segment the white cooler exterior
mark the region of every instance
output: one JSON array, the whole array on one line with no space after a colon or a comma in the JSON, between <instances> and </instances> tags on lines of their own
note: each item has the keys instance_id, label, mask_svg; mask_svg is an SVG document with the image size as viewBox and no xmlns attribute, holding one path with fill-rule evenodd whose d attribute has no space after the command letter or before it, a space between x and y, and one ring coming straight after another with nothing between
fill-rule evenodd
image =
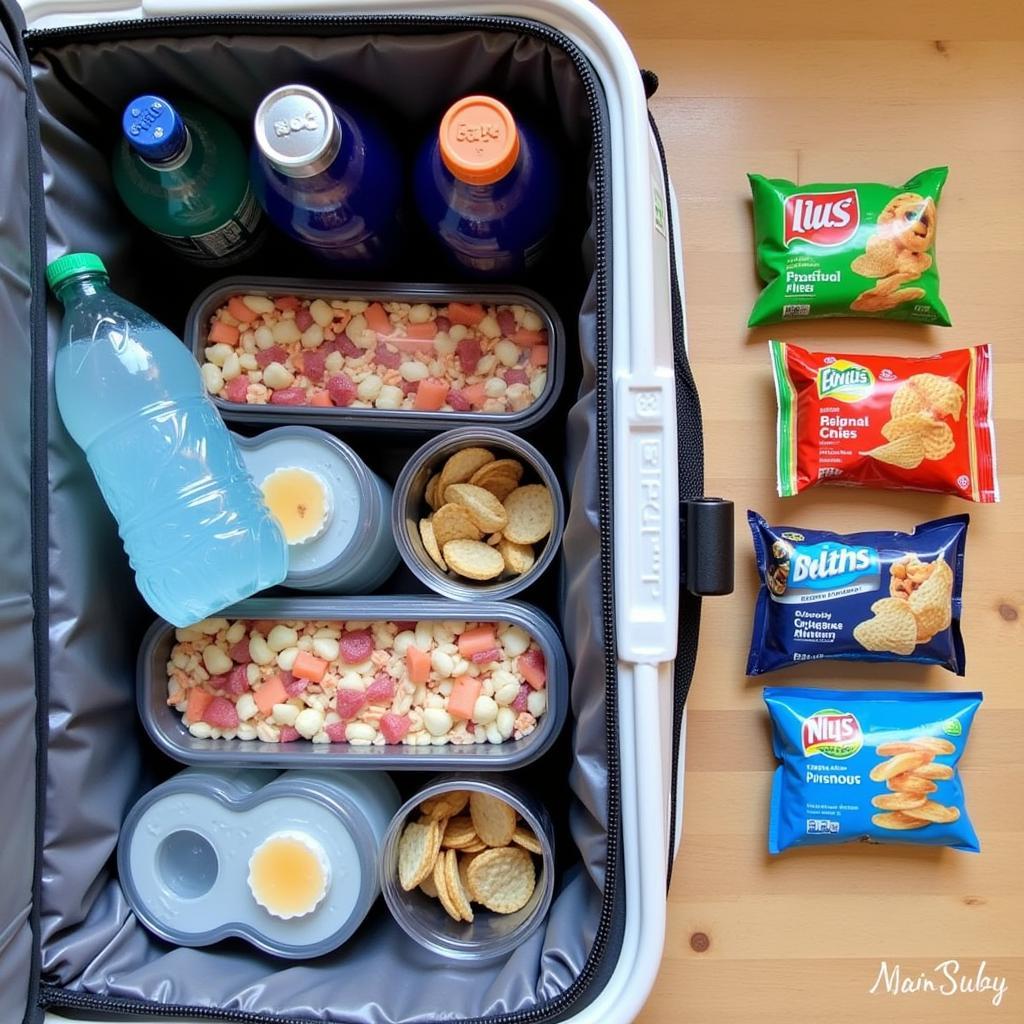
<instances>
[{"instance_id":1,"label":"white cooler exterior","mask_svg":"<svg viewBox=\"0 0 1024 1024\"><path fill-rule=\"evenodd\" d=\"M678 776L673 850L678 849L682 818L685 715L678 764L671 764L674 679L680 576L677 456L670 273L673 260L682 286L682 259L675 194L665 195L661 162L649 124L646 99L634 56L613 22L587 0L408 0L387 7L388 13L519 17L542 22L570 37L590 61L603 87L609 122L613 254L612 367L615 454L614 537L617 618L621 789L626 918L617 964L600 994L572 1020L573 1024L627 1024L639 1014L654 984L660 965L665 935L667 854L673 777ZM29 28L202 14L380 14L384 4L362 0L206 0L149 0L102 4L69 0L21 0ZM677 237L668 238L664 209L671 208ZM656 707L661 727L656 743L650 727ZM63 1019L50 1013L45 1019L56 1024Z\"/></svg>"}]
</instances>

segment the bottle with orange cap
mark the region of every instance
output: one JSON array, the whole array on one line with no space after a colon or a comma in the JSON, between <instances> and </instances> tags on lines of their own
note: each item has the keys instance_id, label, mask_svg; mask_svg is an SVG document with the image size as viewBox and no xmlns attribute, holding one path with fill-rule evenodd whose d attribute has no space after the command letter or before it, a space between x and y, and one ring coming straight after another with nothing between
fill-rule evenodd
<instances>
[{"instance_id":1,"label":"bottle with orange cap","mask_svg":"<svg viewBox=\"0 0 1024 1024\"><path fill-rule=\"evenodd\" d=\"M459 266L479 276L508 277L532 269L540 259L553 226L561 192L559 169L549 149L499 100L482 94L460 98L444 114L437 133L427 140L418 157L415 170L415 196L421 216Z\"/></svg>"}]
</instances>

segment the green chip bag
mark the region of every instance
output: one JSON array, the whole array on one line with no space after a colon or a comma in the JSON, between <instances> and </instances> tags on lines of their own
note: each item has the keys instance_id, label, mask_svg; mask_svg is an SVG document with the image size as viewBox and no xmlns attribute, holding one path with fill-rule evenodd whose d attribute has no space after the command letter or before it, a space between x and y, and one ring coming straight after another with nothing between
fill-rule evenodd
<instances>
[{"instance_id":1,"label":"green chip bag","mask_svg":"<svg viewBox=\"0 0 1024 1024\"><path fill-rule=\"evenodd\" d=\"M753 195L758 274L767 283L755 304L747 325L754 326L808 318L864 317L949 326L949 315L939 293L939 278L934 254L938 203L949 168L939 167L924 171L898 187L874 183L797 185L789 181L748 174Z\"/></svg>"}]
</instances>

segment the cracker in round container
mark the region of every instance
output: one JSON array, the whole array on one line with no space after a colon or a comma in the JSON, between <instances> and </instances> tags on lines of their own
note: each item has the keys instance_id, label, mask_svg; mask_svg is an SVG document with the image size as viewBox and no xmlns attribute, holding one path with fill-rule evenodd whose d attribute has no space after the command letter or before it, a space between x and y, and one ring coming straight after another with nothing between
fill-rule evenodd
<instances>
[{"instance_id":1,"label":"cracker in round container","mask_svg":"<svg viewBox=\"0 0 1024 1024\"><path fill-rule=\"evenodd\" d=\"M481 487L494 495L499 501L503 501L518 485L524 472L523 465L515 459L498 459L486 464L476 471L469 480L471 484Z\"/></svg>"},{"instance_id":2,"label":"cracker in round container","mask_svg":"<svg viewBox=\"0 0 1024 1024\"><path fill-rule=\"evenodd\" d=\"M490 847L503 847L512 842L516 830L517 822L516 812L512 807L500 799L485 793L472 792L469 801L472 824L479 838Z\"/></svg>"},{"instance_id":3,"label":"cracker in round container","mask_svg":"<svg viewBox=\"0 0 1024 1024\"><path fill-rule=\"evenodd\" d=\"M448 850L441 855L440 861L443 857L446 886L449 899L452 905L459 913L462 920L468 923L473 923L474 916L468 895L463 886L459 870L458 853L454 850Z\"/></svg>"},{"instance_id":4,"label":"cracker in round container","mask_svg":"<svg viewBox=\"0 0 1024 1024\"><path fill-rule=\"evenodd\" d=\"M461 815L449 818L442 841L442 846L449 849L460 850L473 845L478 838L471 819L469 815Z\"/></svg>"},{"instance_id":5,"label":"cracker in round container","mask_svg":"<svg viewBox=\"0 0 1024 1024\"><path fill-rule=\"evenodd\" d=\"M411 891L420 885L431 873L440 848L441 831L436 820L428 825L415 822L406 825L399 842L399 881L405 891Z\"/></svg>"},{"instance_id":6,"label":"cracker in round container","mask_svg":"<svg viewBox=\"0 0 1024 1024\"><path fill-rule=\"evenodd\" d=\"M473 522L467 510L458 504L446 503L433 514L432 521L433 532L438 547L443 551L445 545L451 541L464 539L476 541L480 540L482 533Z\"/></svg>"},{"instance_id":7,"label":"cracker in round container","mask_svg":"<svg viewBox=\"0 0 1024 1024\"><path fill-rule=\"evenodd\" d=\"M486 489L467 483L449 485L443 493L445 501L459 505L465 508L475 525L484 533L491 533L504 530L507 522L507 513L501 502Z\"/></svg>"},{"instance_id":8,"label":"cracker in round container","mask_svg":"<svg viewBox=\"0 0 1024 1024\"><path fill-rule=\"evenodd\" d=\"M554 523L554 509L552 497L547 487L541 484L530 484L514 489L504 501L508 522L503 532L506 539L521 544L532 544L547 536L552 530Z\"/></svg>"},{"instance_id":9,"label":"cracker in round container","mask_svg":"<svg viewBox=\"0 0 1024 1024\"><path fill-rule=\"evenodd\" d=\"M466 790L451 790L435 797L424 801L420 805L419 810L433 820L448 819L460 814L464 811L469 801L470 795Z\"/></svg>"},{"instance_id":10,"label":"cracker in round container","mask_svg":"<svg viewBox=\"0 0 1024 1024\"><path fill-rule=\"evenodd\" d=\"M443 852L437 857L433 870L433 883L438 892L438 897L444 909L450 917L459 922L463 920L461 912L452 899L449 891L446 868L447 854ZM454 855L454 850L448 852Z\"/></svg>"},{"instance_id":11,"label":"cracker in round container","mask_svg":"<svg viewBox=\"0 0 1024 1024\"><path fill-rule=\"evenodd\" d=\"M532 546L525 544L520 544L503 537L497 542L497 548L503 559L506 571L516 575L520 575L530 570L535 562L535 556Z\"/></svg>"},{"instance_id":12,"label":"cracker in round container","mask_svg":"<svg viewBox=\"0 0 1024 1024\"><path fill-rule=\"evenodd\" d=\"M540 856L543 852L540 842L531 830L524 825L518 825L512 837L512 842L530 852Z\"/></svg>"},{"instance_id":13,"label":"cracker in round container","mask_svg":"<svg viewBox=\"0 0 1024 1024\"><path fill-rule=\"evenodd\" d=\"M470 894L474 901L497 913L514 913L526 905L533 893L536 882L536 873L531 853L517 846L506 846L489 850L477 856L467 870L467 879Z\"/></svg>"},{"instance_id":14,"label":"cracker in round container","mask_svg":"<svg viewBox=\"0 0 1024 1024\"><path fill-rule=\"evenodd\" d=\"M424 493L424 497L428 505L435 511L441 503L438 499L438 485L440 481L440 473L435 473L428 481Z\"/></svg>"},{"instance_id":15,"label":"cracker in round container","mask_svg":"<svg viewBox=\"0 0 1024 1024\"><path fill-rule=\"evenodd\" d=\"M445 463L441 471L436 493L439 497L443 497L447 487L453 484L468 481L482 466L493 461L495 457L489 450L479 447L468 447L460 450L453 454Z\"/></svg>"},{"instance_id":16,"label":"cracker in round container","mask_svg":"<svg viewBox=\"0 0 1024 1024\"><path fill-rule=\"evenodd\" d=\"M504 569L504 561L499 551L478 540L464 539L455 539L444 544L442 548L443 557L448 566L460 575L469 579L485 581L498 577Z\"/></svg>"},{"instance_id":17,"label":"cracker in round container","mask_svg":"<svg viewBox=\"0 0 1024 1024\"><path fill-rule=\"evenodd\" d=\"M442 571L447 571L447 567L440 550L435 535L431 518L422 518L419 523L419 532L425 549L429 556Z\"/></svg>"}]
</instances>

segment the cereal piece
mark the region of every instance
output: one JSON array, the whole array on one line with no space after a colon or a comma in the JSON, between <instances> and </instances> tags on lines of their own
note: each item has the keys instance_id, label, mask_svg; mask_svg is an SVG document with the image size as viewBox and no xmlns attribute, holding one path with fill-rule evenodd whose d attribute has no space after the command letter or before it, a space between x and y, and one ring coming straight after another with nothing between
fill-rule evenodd
<instances>
[{"instance_id":1,"label":"cereal piece","mask_svg":"<svg viewBox=\"0 0 1024 1024\"><path fill-rule=\"evenodd\" d=\"M888 652L904 656L912 654L917 642L917 622L909 606L898 598L882 598L871 606L873 617L858 624L853 631L854 639L866 650L878 652Z\"/></svg>"},{"instance_id":2,"label":"cereal piece","mask_svg":"<svg viewBox=\"0 0 1024 1024\"><path fill-rule=\"evenodd\" d=\"M438 893L439 901L448 915L456 921L461 922L463 919L460 908L453 902L448 887L448 879L446 867L448 855L456 856L453 850L439 853L433 868L433 883Z\"/></svg>"},{"instance_id":3,"label":"cereal piece","mask_svg":"<svg viewBox=\"0 0 1024 1024\"><path fill-rule=\"evenodd\" d=\"M918 467L924 459L925 453L923 441L920 434L909 434L895 441L891 441L872 449L859 453L881 462L905 469L913 469Z\"/></svg>"},{"instance_id":4,"label":"cereal piece","mask_svg":"<svg viewBox=\"0 0 1024 1024\"><path fill-rule=\"evenodd\" d=\"M517 845L522 847L530 852L541 856L543 852L541 844L533 832L527 826L519 824L516 828L512 838L512 842Z\"/></svg>"},{"instance_id":5,"label":"cereal piece","mask_svg":"<svg viewBox=\"0 0 1024 1024\"><path fill-rule=\"evenodd\" d=\"M443 556L450 568L460 575L469 579L481 581L491 580L501 575L504 569L504 560L497 550L478 540L464 539L456 539L445 543L442 547Z\"/></svg>"},{"instance_id":6,"label":"cereal piece","mask_svg":"<svg viewBox=\"0 0 1024 1024\"><path fill-rule=\"evenodd\" d=\"M488 463L494 461L494 456L489 450L478 447L467 447L453 454L445 463L441 471L436 493L443 497L449 485L468 481L479 468Z\"/></svg>"},{"instance_id":7,"label":"cereal piece","mask_svg":"<svg viewBox=\"0 0 1024 1024\"><path fill-rule=\"evenodd\" d=\"M501 502L518 486L524 471L522 464L513 459L498 459L483 466L472 475L469 482L491 492Z\"/></svg>"},{"instance_id":8,"label":"cereal piece","mask_svg":"<svg viewBox=\"0 0 1024 1024\"><path fill-rule=\"evenodd\" d=\"M445 501L463 506L468 512L475 525L485 534L504 530L507 522L507 514L501 502L486 489L467 483L451 484L444 490L443 495Z\"/></svg>"},{"instance_id":9,"label":"cereal piece","mask_svg":"<svg viewBox=\"0 0 1024 1024\"><path fill-rule=\"evenodd\" d=\"M498 798L485 793L472 792L469 801L472 824L479 838L490 847L503 847L511 843L516 830L516 813L512 807Z\"/></svg>"},{"instance_id":10,"label":"cereal piece","mask_svg":"<svg viewBox=\"0 0 1024 1024\"><path fill-rule=\"evenodd\" d=\"M474 844L477 838L476 830L469 815L457 815L449 818L442 841L442 847L457 850Z\"/></svg>"},{"instance_id":11,"label":"cereal piece","mask_svg":"<svg viewBox=\"0 0 1024 1024\"><path fill-rule=\"evenodd\" d=\"M399 841L399 877L400 883L405 891L411 891L421 884L432 872L440 848L441 830L436 820L426 824L412 822L407 824Z\"/></svg>"},{"instance_id":12,"label":"cereal piece","mask_svg":"<svg viewBox=\"0 0 1024 1024\"><path fill-rule=\"evenodd\" d=\"M906 809L903 813L912 818L926 822L947 824L957 821L961 815L957 807L940 804L929 799L922 806Z\"/></svg>"},{"instance_id":13,"label":"cereal piece","mask_svg":"<svg viewBox=\"0 0 1024 1024\"><path fill-rule=\"evenodd\" d=\"M931 762L914 769L912 774L920 778L930 780L947 780L952 778L954 773L952 767L946 764L935 762Z\"/></svg>"},{"instance_id":14,"label":"cereal piece","mask_svg":"<svg viewBox=\"0 0 1024 1024\"><path fill-rule=\"evenodd\" d=\"M536 882L536 873L531 855L524 849L517 847L504 847L484 852L474 859L467 871L468 888L473 899L496 913L514 913L524 907L532 896Z\"/></svg>"},{"instance_id":15,"label":"cereal piece","mask_svg":"<svg viewBox=\"0 0 1024 1024\"><path fill-rule=\"evenodd\" d=\"M953 753L956 749L954 744L948 740L938 737L921 737L905 741L893 741L877 745L876 752L880 757L886 757L901 753L929 750L936 755L948 755Z\"/></svg>"},{"instance_id":16,"label":"cereal piece","mask_svg":"<svg viewBox=\"0 0 1024 1024\"><path fill-rule=\"evenodd\" d=\"M419 808L422 813L429 816L433 820L447 819L460 814L464 811L470 799L470 794L466 791L453 790L423 802Z\"/></svg>"},{"instance_id":17,"label":"cereal piece","mask_svg":"<svg viewBox=\"0 0 1024 1024\"><path fill-rule=\"evenodd\" d=\"M927 751L911 751L895 755L873 767L870 772L871 780L877 782L885 781L898 775L909 772L933 759L933 755Z\"/></svg>"},{"instance_id":18,"label":"cereal piece","mask_svg":"<svg viewBox=\"0 0 1024 1024\"><path fill-rule=\"evenodd\" d=\"M440 473L436 473L429 478L424 494L424 497L428 505L435 510L440 506L441 502L439 502L437 488L440 481Z\"/></svg>"},{"instance_id":19,"label":"cereal piece","mask_svg":"<svg viewBox=\"0 0 1024 1024\"><path fill-rule=\"evenodd\" d=\"M898 811L923 806L926 801L926 796L900 792L881 794L872 798L872 805L879 809L889 811Z\"/></svg>"},{"instance_id":20,"label":"cereal piece","mask_svg":"<svg viewBox=\"0 0 1024 1024\"><path fill-rule=\"evenodd\" d=\"M934 782L917 774L916 770L892 777L885 782L889 791L920 795L934 792L938 789Z\"/></svg>"},{"instance_id":21,"label":"cereal piece","mask_svg":"<svg viewBox=\"0 0 1024 1024\"><path fill-rule=\"evenodd\" d=\"M504 534L508 540L522 544L531 544L541 540L551 532L554 524L554 506L551 493L546 486L539 484L520 486L509 494L504 503L508 519Z\"/></svg>"},{"instance_id":22,"label":"cereal piece","mask_svg":"<svg viewBox=\"0 0 1024 1024\"><path fill-rule=\"evenodd\" d=\"M515 575L520 575L526 573L533 567L535 560L534 550L531 545L515 543L502 535L497 544L497 548L503 559L506 571Z\"/></svg>"},{"instance_id":23,"label":"cereal piece","mask_svg":"<svg viewBox=\"0 0 1024 1024\"><path fill-rule=\"evenodd\" d=\"M429 556L442 571L447 571L447 567L437 543L432 522L430 518L422 518L419 523L419 530L422 542Z\"/></svg>"},{"instance_id":24,"label":"cereal piece","mask_svg":"<svg viewBox=\"0 0 1024 1024\"><path fill-rule=\"evenodd\" d=\"M872 816L872 823L878 827L891 830L910 830L925 827L929 822L905 816L910 812L894 811L890 812L877 814Z\"/></svg>"},{"instance_id":25,"label":"cereal piece","mask_svg":"<svg viewBox=\"0 0 1024 1024\"><path fill-rule=\"evenodd\" d=\"M447 894L453 907L459 914L462 920L468 923L472 923L474 916L467 894L463 886L459 870L458 854L456 850L450 849L443 854L444 870Z\"/></svg>"},{"instance_id":26,"label":"cereal piece","mask_svg":"<svg viewBox=\"0 0 1024 1024\"><path fill-rule=\"evenodd\" d=\"M446 503L435 512L431 521L436 544L442 551L449 542L461 540L479 541L483 534L473 521L467 509L455 503Z\"/></svg>"}]
</instances>

